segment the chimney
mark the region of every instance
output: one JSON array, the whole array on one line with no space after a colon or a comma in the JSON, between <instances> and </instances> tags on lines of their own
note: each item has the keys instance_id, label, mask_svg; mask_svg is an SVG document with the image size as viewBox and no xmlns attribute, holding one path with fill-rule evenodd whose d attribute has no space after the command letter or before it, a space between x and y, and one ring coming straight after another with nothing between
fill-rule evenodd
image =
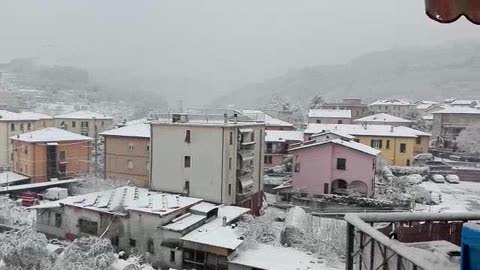
<instances>
[{"instance_id":1,"label":"chimney","mask_svg":"<svg viewBox=\"0 0 480 270\"><path fill-rule=\"evenodd\" d=\"M222 218L222 226L226 226L227 224L227 218L228 217L224 216Z\"/></svg>"},{"instance_id":2,"label":"chimney","mask_svg":"<svg viewBox=\"0 0 480 270\"><path fill-rule=\"evenodd\" d=\"M236 112L234 115L234 123L236 124L238 121L238 116Z\"/></svg>"},{"instance_id":3,"label":"chimney","mask_svg":"<svg viewBox=\"0 0 480 270\"><path fill-rule=\"evenodd\" d=\"M390 132L394 132L394 126L391 126L390 128Z\"/></svg>"},{"instance_id":4,"label":"chimney","mask_svg":"<svg viewBox=\"0 0 480 270\"><path fill-rule=\"evenodd\" d=\"M224 113L224 122L226 125L228 121L228 117L227 113Z\"/></svg>"}]
</instances>

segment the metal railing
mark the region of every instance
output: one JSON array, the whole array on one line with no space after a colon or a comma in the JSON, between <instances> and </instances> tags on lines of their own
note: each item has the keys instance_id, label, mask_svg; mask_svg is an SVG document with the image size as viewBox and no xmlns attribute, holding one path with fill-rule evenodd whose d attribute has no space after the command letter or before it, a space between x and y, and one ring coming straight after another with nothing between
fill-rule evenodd
<instances>
[{"instance_id":1,"label":"metal railing","mask_svg":"<svg viewBox=\"0 0 480 270\"><path fill-rule=\"evenodd\" d=\"M400 224L416 222L435 223L464 222L476 220L480 220L480 213L380 213L366 213L364 214L347 214L344 218L347 222L346 269L351 270L356 269L360 270L367 269L446 269L459 269L458 262L446 260L440 260L432 254L430 258L426 254L408 246L406 244L390 238L386 235L373 227L377 223L389 223L394 228Z\"/></svg>"}]
</instances>

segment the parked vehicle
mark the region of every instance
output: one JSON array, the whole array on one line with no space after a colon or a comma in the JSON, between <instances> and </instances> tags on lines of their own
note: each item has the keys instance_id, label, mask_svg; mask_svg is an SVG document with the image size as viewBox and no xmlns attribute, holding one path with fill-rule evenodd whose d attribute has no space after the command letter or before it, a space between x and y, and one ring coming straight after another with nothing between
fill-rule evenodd
<instances>
[{"instance_id":1,"label":"parked vehicle","mask_svg":"<svg viewBox=\"0 0 480 270\"><path fill-rule=\"evenodd\" d=\"M438 174L434 174L431 176L431 180L436 183L445 183L445 177L444 179L443 175Z\"/></svg>"},{"instance_id":2,"label":"parked vehicle","mask_svg":"<svg viewBox=\"0 0 480 270\"><path fill-rule=\"evenodd\" d=\"M448 183L454 184L458 184L460 183L460 179L459 179L458 175L452 174L450 174L446 176L445 179Z\"/></svg>"},{"instance_id":3,"label":"parked vehicle","mask_svg":"<svg viewBox=\"0 0 480 270\"><path fill-rule=\"evenodd\" d=\"M406 176L406 180L407 180L409 184L418 184L422 183L422 182L424 178L419 174L413 174Z\"/></svg>"}]
</instances>

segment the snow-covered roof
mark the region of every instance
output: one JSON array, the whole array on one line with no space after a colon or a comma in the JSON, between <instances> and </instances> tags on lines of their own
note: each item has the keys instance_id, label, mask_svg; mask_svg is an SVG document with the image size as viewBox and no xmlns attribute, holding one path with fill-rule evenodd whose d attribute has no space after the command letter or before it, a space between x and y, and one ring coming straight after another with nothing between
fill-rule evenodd
<instances>
[{"instance_id":1,"label":"snow-covered roof","mask_svg":"<svg viewBox=\"0 0 480 270\"><path fill-rule=\"evenodd\" d=\"M63 185L77 182L82 181L84 180L80 179L69 179L67 180L61 180L44 182L36 183L24 184L20 185L16 185L5 187L0 187L0 192L10 192L24 190L30 190L36 188L43 188L53 186ZM57 202L59 201L54 201Z\"/></svg>"},{"instance_id":2,"label":"snow-covered roof","mask_svg":"<svg viewBox=\"0 0 480 270\"><path fill-rule=\"evenodd\" d=\"M293 124L274 117L260 110L242 110L242 113L248 116L255 116L254 120L255 119L264 119L266 127L267 126L290 127L293 127Z\"/></svg>"},{"instance_id":3,"label":"snow-covered roof","mask_svg":"<svg viewBox=\"0 0 480 270\"><path fill-rule=\"evenodd\" d=\"M378 100L370 104L370 106L378 105L382 105L389 106L387 105L405 106L409 106L413 104L411 102L399 99L390 99L388 100Z\"/></svg>"},{"instance_id":4,"label":"snow-covered roof","mask_svg":"<svg viewBox=\"0 0 480 270\"><path fill-rule=\"evenodd\" d=\"M425 110L435 105L436 104L423 104L423 103L418 105L417 104L416 109L421 110Z\"/></svg>"},{"instance_id":5,"label":"snow-covered roof","mask_svg":"<svg viewBox=\"0 0 480 270\"><path fill-rule=\"evenodd\" d=\"M0 121L34 121L42 119L51 119L52 117L48 115L31 112L25 112L17 113L4 110L0 110Z\"/></svg>"},{"instance_id":6,"label":"snow-covered roof","mask_svg":"<svg viewBox=\"0 0 480 270\"><path fill-rule=\"evenodd\" d=\"M381 153L381 151L364 144L353 141L347 141L339 139L333 139L335 140L325 141L304 145L290 149L288 150L291 151L295 151L303 149L308 148L326 145L331 143L345 147L365 153L371 155L376 156Z\"/></svg>"},{"instance_id":7,"label":"snow-covered roof","mask_svg":"<svg viewBox=\"0 0 480 270\"><path fill-rule=\"evenodd\" d=\"M75 133L62 129L54 127L49 127L43 129L30 132L10 137L10 139L28 142L51 142L72 141L89 141L93 140L92 138Z\"/></svg>"},{"instance_id":8,"label":"snow-covered roof","mask_svg":"<svg viewBox=\"0 0 480 270\"><path fill-rule=\"evenodd\" d=\"M180 196L172 194L153 192L143 188L124 186L115 189L69 197L58 201L61 205L67 205L101 212L112 213L123 213L129 210L136 211L164 216L176 211L196 204L202 201L202 199Z\"/></svg>"},{"instance_id":9,"label":"snow-covered roof","mask_svg":"<svg viewBox=\"0 0 480 270\"><path fill-rule=\"evenodd\" d=\"M351 110L342 110L324 109L309 109L308 117L328 118L351 118Z\"/></svg>"},{"instance_id":10,"label":"snow-covered roof","mask_svg":"<svg viewBox=\"0 0 480 270\"><path fill-rule=\"evenodd\" d=\"M451 103L452 106L470 106L477 103L477 101L475 100L456 100Z\"/></svg>"},{"instance_id":11,"label":"snow-covered roof","mask_svg":"<svg viewBox=\"0 0 480 270\"><path fill-rule=\"evenodd\" d=\"M73 112L56 116L53 118L64 119L112 119L114 118L105 115L89 111L77 111Z\"/></svg>"},{"instance_id":12,"label":"snow-covered roof","mask_svg":"<svg viewBox=\"0 0 480 270\"><path fill-rule=\"evenodd\" d=\"M328 130L323 132L317 133L311 136L312 137L316 137L330 134L337 135L335 136L351 140L352 139L356 138L355 137L349 134L338 132L340 131L332 131Z\"/></svg>"},{"instance_id":13,"label":"snow-covered roof","mask_svg":"<svg viewBox=\"0 0 480 270\"><path fill-rule=\"evenodd\" d=\"M122 127L105 131L100 133L100 135L105 136L116 136L129 137L133 137L150 138L150 124L138 124L134 125L129 125Z\"/></svg>"},{"instance_id":14,"label":"snow-covered roof","mask_svg":"<svg viewBox=\"0 0 480 270\"><path fill-rule=\"evenodd\" d=\"M125 125L132 125L143 124L151 122L146 118L142 118L138 119L132 120L125 122Z\"/></svg>"},{"instance_id":15,"label":"snow-covered roof","mask_svg":"<svg viewBox=\"0 0 480 270\"><path fill-rule=\"evenodd\" d=\"M213 204L208 202L202 202L200 203L195 205L190 208L190 210L199 213L206 214L212 210L219 207L218 206L218 205Z\"/></svg>"},{"instance_id":16,"label":"snow-covered roof","mask_svg":"<svg viewBox=\"0 0 480 270\"><path fill-rule=\"evenodd\" d=\"M218 217L215 219L182 237L181 240L217 247L234 250L244 242L239 237L235 229L228 225L232 221L236 220L250 211L249 209L235 206L225 206L223 205L218 207ZM223 226L223 217L227 218L227 226Z\"/></svg>"},{"instance_id":17,"label":"snow-covered roof","mask_svg":"<svg viewBox=\"0 0 480 270\"><path fill-rule=\"evenodd\" d=\"M173 231L178 231L180 232L185 230L197 224L206 220L206 216L204 215L199 215L188 213L176 219L175 219L170 223L166 225L162 226L163 229Z\"/></svg>"},{"instance_id":18,"label":"snow-covered roof","mask_svg":"<svg viewBox=\"0 0 480 270\"><path fill-rule=\"evenodd\" d=\"M277 142L296 141L303 141L303 137L304 135L302 131L288 131L270 130L266 130L265 133L266 133L265 138L265 142Z\"/></svg>"},{"instance_id":19,"label":"snow-covered roof","mask_svg":"<svg viewBox=\"0 0 480 270\"><path fill-rule=\"evenodd\" d=\"M2 172L4 173L0 173L0 185L10 184L21 181L24 181L29 179L29 177L13 172Z\"/></svg>"},{"instance_id":20,"label":"snow-covered roof","mask_svg":"<svg viewBox=\"0 0 480 270\"><path fill-rule=\"evenodd\" d=\"M355 136L367 136L390 137L410 137L427 136L431 136L431 134L417 130L407 127L401 126L397 127L393 127L389 125L363 125L341 124L324 124L310 123L307 127L304 132L306 134L314 134L329 131L339 132L345 134L349 134Z\"/></svg>"},{"instance_id":21,"label":"snow-covered roof","mask_svg":"<svg viewBox=\"0 0 480 270\"><path fill-rule=\"evenodd\" d=\"M331 269L331 267L324 263L320 262L319 258L301 251L288 247L283 247L264 244L259 244L254 247L239 250L235 257L230 260L231 264L246 266L257 269L276 270L308 269L313 270L322 270Z\"/></svg>"},{"instance_id":22,"label":"snow-covered roof","mask_svg":"<svg viewBox=\"0 0 480 270\"><path fill-rule=\"evenodd\" d=\"M406 119L391 115L384 113L380 113L378 114L372 115L361 118L354 120L354 122L363 122L382 123L382 122L389 123L411 123L411 121Z\"/></svg>"},{"instance_id":23,"label":"snow-covered roof","mask_svg":"<svg viewBox=\"0 0 480 270\"><path fill-rule=\"evenodd\" d=\"M442 110L432 112L432 114L480 114L480 110L474 108L468 107L456 106L458 107L448 107Z\"/></svg>"}]
</instances>

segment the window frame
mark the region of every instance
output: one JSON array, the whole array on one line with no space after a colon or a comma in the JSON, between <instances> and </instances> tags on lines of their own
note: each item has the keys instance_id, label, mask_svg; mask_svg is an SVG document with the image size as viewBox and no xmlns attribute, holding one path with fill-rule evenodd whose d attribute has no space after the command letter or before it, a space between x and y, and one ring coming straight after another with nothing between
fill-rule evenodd
<instances>
[{"instance_id":1,"label":"window frame","mask_svg":"<svg viewBox=\"0 0 480 270\"><path fill-rule=\"evenodd\" d=\"M192 166L192 157L189 155L185 155L184 158L184 168L191 168Z\"/></svg>"},{"instance_id":2,"label":"window frame","mask_svg":"<svg viewBox=\"0 0 480 270\"><path fill-rule=\"evenodd\" d=\"M344 158L337 158L336 165L336 169L339 170L346 170L347 168L347 160Z\"/></svg>"}]
</instances>

